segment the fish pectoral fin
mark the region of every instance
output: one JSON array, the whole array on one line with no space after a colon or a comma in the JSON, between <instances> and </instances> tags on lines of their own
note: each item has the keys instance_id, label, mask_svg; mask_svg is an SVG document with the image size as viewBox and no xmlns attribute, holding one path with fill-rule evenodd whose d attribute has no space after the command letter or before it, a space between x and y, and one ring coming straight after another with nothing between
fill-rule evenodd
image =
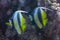
<instances>
[{"instance_id":1,"label":"fish pectoral fin","mask_svg":"<svg viewBox=\"0 0 60 40\"><path fill-rule=\"evenodd\" d=\"M13 25L9 22L4 23L8 26L9 26Z\"/></svg>"}]
</instances>

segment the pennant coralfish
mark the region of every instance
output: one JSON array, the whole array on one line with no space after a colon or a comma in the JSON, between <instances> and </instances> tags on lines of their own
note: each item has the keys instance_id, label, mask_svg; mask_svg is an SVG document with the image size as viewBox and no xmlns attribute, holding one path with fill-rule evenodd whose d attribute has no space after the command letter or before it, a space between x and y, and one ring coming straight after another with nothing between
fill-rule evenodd
<instances>
[{"instance_id":1,"label":"pennant coralfish","mask_svg":"<svg viewBox=\"0 0 60 40\"><path fill-rule=\"evenodd\" d=\"M26 22L26 18L21 14L23 13L27 13L27 12L19 10L15 12L12 17L9 21L10 22L5 24L9 24L8 25L15 28L18 34L21 34L26 31L27 26Z\"/></svg>"}]
</instances>

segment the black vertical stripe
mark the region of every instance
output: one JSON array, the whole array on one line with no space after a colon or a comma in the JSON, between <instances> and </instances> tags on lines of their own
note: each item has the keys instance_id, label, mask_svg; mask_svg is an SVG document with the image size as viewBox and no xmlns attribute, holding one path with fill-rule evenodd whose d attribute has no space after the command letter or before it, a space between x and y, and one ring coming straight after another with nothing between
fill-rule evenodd
<instances>
[{"instance_id":1,"label":"black vertical stripe","mask_svg":"<svg viewBox=\"0 0 60 40\"><path fill-rule=\"evenodd\" d=\"M11 19L12 25L12 29L16 28L14 26L14 24L13 19Z\"/></svg>"},{"instance_id":2,"label":"black vertical stripe","mask_svg":"<svg viewBox=\"0 0 60 40\"><path fill-rule=\"evenodd\" d=\"M21 24L19 17L20 17L18 12L17 17L19 26L20 26L20 22Z\"/></svg>"},{"instance_id":3,"label":"black vertical stripe","mask_svg":"<svg viewBox=\"0 0 60 40\"><path fill-rule=\"evenodd\" d=\"M18 24L21 30L22 30L21 26L20 17L19 19L20 15L18 12L17 16Z\"/></svg>"},{"instance_id":4,"label":"black vertical stripe","mask_svg":"<svg viewBox=\"0 0 60 40\"><path fill-rule=\"evenodd\" d=\"M38 14L37 12L39 20L42 25L43 25L42 18L42 14L40 8L38 10Z\"/></svg>"},{"instance_id":5,"label":"black vertical stripe","mask_svg":"<svg viewBox=\"0 0 60 40\"><path fill-rule=\"evenodd\" d=\"M38 17L37 21L38 19L39 21L42 25L42 19L41 12L40 8L38 8L36 9L34 10L33 15L32 14L33 19L32 23L36 26L37 29L40 29L36 23L34 19L35 10L38 11L36 13Z\"/></svg>"},{"instance_id":6,"label":"black vertical stripe","mask_svg":"<svg viewBox=\"0 0 60 40\"><path fill-rule=\"evenodd\" d=\"M12 31L14 31L15 29L16 33L17 33L16 29L15 28L13 18L12 21Z\"/></svg>"}]
</instances>

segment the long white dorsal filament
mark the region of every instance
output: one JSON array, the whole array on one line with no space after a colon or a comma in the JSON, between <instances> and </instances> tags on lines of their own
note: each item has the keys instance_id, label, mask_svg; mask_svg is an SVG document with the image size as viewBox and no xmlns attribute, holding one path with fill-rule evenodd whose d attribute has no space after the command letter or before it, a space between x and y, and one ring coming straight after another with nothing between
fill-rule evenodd
<instances>
[{"instance_id":1,"label":"long white dorsal filament","mask_svg":"<svg viewBox=\"0 0 60 40\"><path fill-rule=\"evenodd\" d=\"M52 11L54 11L50 9L45 7L39 7L46 10Z\"/></svg>"},{"instance_id":2,"label":"long white dorsal filament","mask_svg":"<svg viewBox=\"0 0 60 40\"><path fill-rule=\"evenodd\" d=\"M20 12L25 13L29 13L27 12L22 10L18 10L15 12L19 12L22 13Z\"/></svg>"}]
</instances>

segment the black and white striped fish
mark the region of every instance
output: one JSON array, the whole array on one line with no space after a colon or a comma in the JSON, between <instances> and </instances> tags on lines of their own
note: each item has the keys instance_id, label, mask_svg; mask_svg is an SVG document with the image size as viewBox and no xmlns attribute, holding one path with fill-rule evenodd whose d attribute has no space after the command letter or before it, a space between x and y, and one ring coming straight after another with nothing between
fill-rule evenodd
<instances>
[{"instance_id":1,"label":"black and white striped fish","mask_svg":"<svg viewBox=\"0 0 60 40\"><path fill-rule=\"evenodd\" d=\"M18 34L20 34L25 31L26 31L27 26L26 23L26 18L21 14L23 13L27 13L27 12L19 10L15 12L12 17L9 21L9 22L11 25L12 28L13 26L16 30Z\"/></svg>"},{"instance_id":2,"label":"black and white striped fish","mask_svg":"<svg viewBox=\"0 0 60 40\"><path fill-rule=\"evenodd\" d=\"M33 16L32 17L35 24L41 29L44 27L42 26L46 26L48 22L47 14L45 10L42 9L48 9L43 7L38 7L36 8L35 9L32 14ZM48 10L50 10L49 8Z\"/></svg>"}]
</instances>

